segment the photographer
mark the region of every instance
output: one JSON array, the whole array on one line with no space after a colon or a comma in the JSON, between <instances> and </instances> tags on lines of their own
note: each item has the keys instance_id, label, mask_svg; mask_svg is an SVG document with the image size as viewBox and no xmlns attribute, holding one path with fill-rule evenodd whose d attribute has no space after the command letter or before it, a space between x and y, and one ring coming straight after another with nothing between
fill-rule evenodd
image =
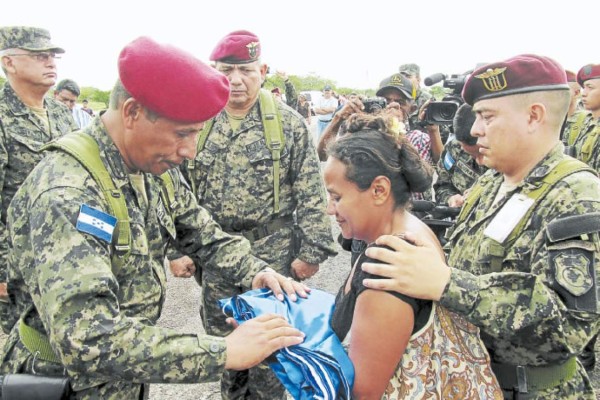
<instances>
[{"instance_id":1,"label":"photographer","mask_svg":"<svg viewBox=\"0 0 600 400\"><path fill-rule=\"evenodd\" d=\"M399 68L399 73L411 80L416 91L415 100L409 118L412 128L418 127L420 110L425 104L427 102L432 99L432 95L421 88L420 66L414 63L409 63L407 64L402 64Z\"/></svg>"},{"instance_id":2,"label":"photographer","mask_svg":"<svg viewBox=\"0 0 600 400\"><path fill-rule=\"evenodd\" d=\"M462 207L467 192L473 184L487 169L482 163L482 157L479 153L479 146L476 137L471 136L470 132L476 116L472 111L472 107L464 103L457 111L453 121L454 139L449 141L445 146L436 168L438 178L434 185L436 203L456 207Z\"/></svg>"}]
</instances>

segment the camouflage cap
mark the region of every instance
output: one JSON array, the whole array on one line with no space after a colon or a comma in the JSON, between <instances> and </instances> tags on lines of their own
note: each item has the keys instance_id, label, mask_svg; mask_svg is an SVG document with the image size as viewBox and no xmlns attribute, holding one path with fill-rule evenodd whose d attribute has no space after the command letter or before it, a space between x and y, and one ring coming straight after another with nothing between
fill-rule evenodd
<instances>
[{"instance_id":1,"label":"camouflage cap","mask_svg":"<svg viewBox=\"0 0 600 400\"><path fill-rule=\"evenodd\" d=\"M65 50L51 43L51 37L49 31L43 28L20 26L11 26L9 27L0 27L0 51L13 48L18 48L31 51L52 51L56 53L64 53Z\"/></svg>"},{"instance_id":2,"label":"camouflage cap","mask_svg":"<svg viewBox=\"0 0 600 400\"><path fill-rule=\"evenodd\" d=\"M417 64L411 63L407 63L409 64L404 64L399 67L399 73L403 74L412 75L416 75L414 76L420 75L420 68Z\"/></svg>"}]
</instances>

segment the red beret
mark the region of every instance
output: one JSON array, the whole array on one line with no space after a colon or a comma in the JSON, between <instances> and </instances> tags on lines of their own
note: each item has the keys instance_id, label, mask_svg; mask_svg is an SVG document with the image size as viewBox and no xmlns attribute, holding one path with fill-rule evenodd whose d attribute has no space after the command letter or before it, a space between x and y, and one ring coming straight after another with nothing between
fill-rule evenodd
<instances>
[{"instance_id":1,"label":"red beret","mask_svg":"<svg viewBox=\"0 0 600 400\"><path fill-rule=\"evenodd\" d=\"M220 112L228 101L229 93L229 83L227 77L188 53L171 45L160 44L147 37L140 37L124 47L119 56L118 64L119 76L124 88L137 100L146 107L161 116L176 121L193 123L206 121Z\"/></svg>"},{"instance_id":2,"label":"red beret","mask_svg":"<svg viewBox=\"0 0 600 400\"><path fill-rule=\"evenodd\" d=\"M589 64L579 69L577 76L577 82L583 87L584 82L590 79L595 79L600 78L600 64Z\"/></svg>"},{"instance_id":3,"label":"red beret","mask_svg":"<svg viewBox=\"0 0 600 400\"><path fill-rule=\"evenodd\" d=\"M239 30L240 31L235 31L227 35L219 41L210 56L210 61L218 61L231 64L241 64L254 62L259 59L261 52L261 48L259 40L257 36L249 31Z\"/></svg>"},{"instance_id":4,"label":"red beret","mask_svg":"<svg viewBox=\"0 0 600 400\"><path fill-rule=\"evenodd\" d=\"M281 93L279 88L277 87L276 87L270 91L273 93L278 94L280 94Z\"/></svg>"},{"instance_id":5,"label":"red beret","mask_svg":"<svg viewBox=\"0 0 600 400\"><path fill-rule=\"evenodd\" d=\"M471 105L480 100L536 91L559 90L569 90L565 71L560 64L549 58L537 55L523 54L508 59L504 61L493 63L477 68L468 78L462 92L462 96L466 103Z\"/></svg>"},{"instance_id":6,"label":"red beret","mask_svg":"<svg viewBox=\"0 0 600 400\"><path fill-rule=\"evenodd\" d=\"M569 70L564 71L566 72L567 82L577 82L577 77L575 73Z\"/></svg>"}]
</instances>

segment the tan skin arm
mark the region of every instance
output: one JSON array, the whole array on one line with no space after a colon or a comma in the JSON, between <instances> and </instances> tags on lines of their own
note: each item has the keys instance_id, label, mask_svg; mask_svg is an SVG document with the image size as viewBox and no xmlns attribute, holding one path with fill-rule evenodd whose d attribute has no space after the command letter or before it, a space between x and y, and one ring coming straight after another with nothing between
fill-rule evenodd
<instances>
[{"instance_id":1,"label":"tan skin arm","mask_svg":"<svg viewBox=\"0 0 600 400\"><path fill-rule=\"evenodd\" d=\"M358 112L360 112L365 108L359 100L355 100L351 101L347 101L344 105L333 117L331 122L327 126L323 132L317 146L317 150L320 161L326 161L327 157L326 150L328 143L336 138L337 134L342 123L351 115Z\"/></svg>"},{"instance_id":2,"label":"tan skin arm","mask_svg":"<svg viewBox=\"0 0 600 400\"><path fill-rule=\"evenodd\" d=\"M388 293L372 290L365 290L357 299L351 331L351 337L349 355L355 367L355 379L353 389L353 398L380 400L403 355L412 332L414 324L414 315L411 305Z\"/></svg>"}]
</instances>

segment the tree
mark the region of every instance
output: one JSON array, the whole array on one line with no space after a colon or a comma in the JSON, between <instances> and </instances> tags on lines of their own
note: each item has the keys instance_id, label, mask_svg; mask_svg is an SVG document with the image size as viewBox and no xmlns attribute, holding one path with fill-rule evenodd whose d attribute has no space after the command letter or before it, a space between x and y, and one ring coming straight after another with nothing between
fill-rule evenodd
<instances>
[{"instance_id":1,"label":"tree","mask_svg":"<svg viewBox=\"0 0 600 400\"><path fill-rule=\"evenodd\" d=\"M110 91L104 91L97 89L93 87L82 87L80 97L81 100L86 99L91 102L96 102L103 103L107 109L109 103L110 95Z\"/></svg>"}]
</instances>

